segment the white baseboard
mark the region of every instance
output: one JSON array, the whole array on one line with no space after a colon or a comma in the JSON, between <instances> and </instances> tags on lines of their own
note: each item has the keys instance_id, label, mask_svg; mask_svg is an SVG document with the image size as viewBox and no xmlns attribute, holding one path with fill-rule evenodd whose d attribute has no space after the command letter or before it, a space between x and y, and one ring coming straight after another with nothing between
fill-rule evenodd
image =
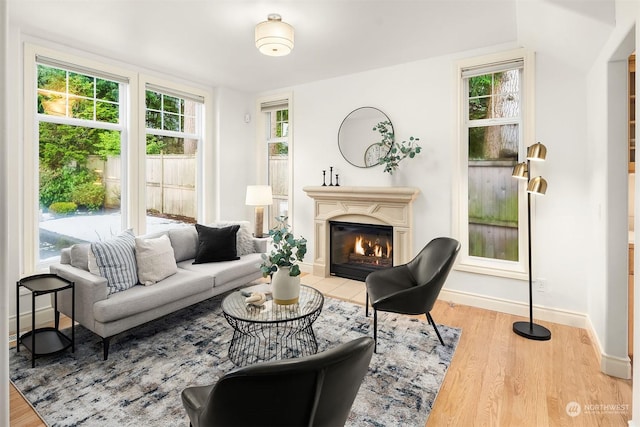
<instances>
[{"instance_id":1,"label":"white baseboard","mask_svg":"<svg viewBox=\"0 0 640 427\"><path fill-rule=\"evenodd\" d=\"M537 306L533 305L534 319L547 321L568 326L582 328L588 333L602 372L611 376L624 379L630 379L632 374L632 368L630 359L613 356L604 353L589 317L585 314L569 311ZM529 304L453 290L442 289L438 299L451 302L500 312L525 317L529 316Z\"/></svg>"},{"instance_id":2,"label":"white baseboard","mask_svg":"<svg viewBox=\"0 0 640 427\"><path fill-rule=\"evenodd\" d=\"M53 322L54 318L54 312L53 307L49 306L37 309L36 310L36 315L35 317L36 327L40 327L46 324ZM27 313L23 313L20 317L20 327L22 331L26 331L31 330L32 322L31 312ZM10 335L16 334L16 316L9 316L9 331Z\"/></svg>"},{"instance_id":3,"label":"white baseboard","mask_svg":"<svg viewBox=\"0 0 640 427\"><path fill-rule=\"evenodd\" d=\"M529 318L529 305L524 303L503 299L485 296L459 291L446 289L442 289L439 295L439 299L456 303L500 312ZM534 305L534 318L560 324L587 329L590 325L588 318L585 314L570 311L544 307Z\"/></svg>"},{"instance_id":4,"label":"white baseboard","mask_svg":"<svg viewBox=\"0 0 640 427\"><path fill-rule=\"evenodd\" d=\"M622 358L608 355L602 352L600 365L601 367L601 371L606 374L615 377L623 379L632 379L632 368L631 363L629 358Z\"/></svg>"}]
</instances>

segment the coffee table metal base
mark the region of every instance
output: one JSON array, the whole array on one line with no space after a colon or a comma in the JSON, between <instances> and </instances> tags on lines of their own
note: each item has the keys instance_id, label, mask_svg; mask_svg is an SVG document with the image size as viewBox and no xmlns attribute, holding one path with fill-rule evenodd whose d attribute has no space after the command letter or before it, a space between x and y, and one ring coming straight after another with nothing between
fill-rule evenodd
<instances>
[{"instance_id":1,"label":"coffee table metal base","mask_svg":"<svg viewBox=\"0 0 640 427\"><path fill-rule=\"evenodd\" d=\"M312 325L319 315L320 309L316 312L303 318L270 323L258 323L243 321L225 314L227 320L234 330L233 337L229 349L229 358L237 366L244 366L263 361L299 357L317 353L318 346Z\"/></svg>"}]
</instances>

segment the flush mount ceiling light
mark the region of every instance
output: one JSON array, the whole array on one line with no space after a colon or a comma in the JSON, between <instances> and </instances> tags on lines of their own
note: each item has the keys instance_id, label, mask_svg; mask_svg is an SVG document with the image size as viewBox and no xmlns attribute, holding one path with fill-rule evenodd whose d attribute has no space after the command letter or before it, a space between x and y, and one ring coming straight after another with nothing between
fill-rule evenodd
<instances>
[{"instance_id":1,"label":"flush mount ceiling light","mask_svg":"<svg viewBox=\"0 0 640 427\"><path fill-rule=\"evenodd\" d=\"M294 46L294 30L292 26L282 21L281 15L275 14L270 14L267 21L259 23L255 28L255 40L256 46L262 54L270 56L284 56L290 53Z\"/></svg>"}]
</instances>

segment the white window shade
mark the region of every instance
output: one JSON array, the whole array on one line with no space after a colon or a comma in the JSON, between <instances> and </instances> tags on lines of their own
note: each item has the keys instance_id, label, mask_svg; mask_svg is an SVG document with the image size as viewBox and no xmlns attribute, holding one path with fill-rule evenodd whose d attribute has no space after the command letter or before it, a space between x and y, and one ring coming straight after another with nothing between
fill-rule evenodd
<instances>
[{"instance_id":1,"label":"white window shade","mask_svg":"<svg viewBox=\"0 0 640 427\"><path fill-rule=\"evenodd\" d=\"M154 92L161 93L165 95L176 97L202 104L204 103L204 96L195 95L191 93L163 87L152 84L146 84L146 89Z\"/></svg>"},{"instance_id":2,"label":"white window shade","mask_svg":"<svg viewBox=\"0 0 640 427\"><path fill-rule=\"evenodd\" d=\"M265 102L261 103L260 106L261 112L268 112L288 109L288 100L286 99L279 99L281 100L277 100Z\"/></svg>"},{"instance_id":3,"label":"white window shade","mask_svg":"<svg viewBox=\"0 0 640 427\"><path fill-rule=\"evenodd\" d=\"M36 55L36 63L73 72L116 82L121 83L129 83L129 79L126 77L104 71L78 65L40 55Z\"/></svg>"},{"instance_id":4,"label":"white window shade","mask_svg":"<svg viewBox=\"0 0 640 427\"><path fill-rule=\"evenodd\" d=\"M519 59L504 61L472 67L462 68L462 78L468 78L488 74L509 70L523 68L524 66L524 59L521 58Z\"/></svg>"}]
</instances>

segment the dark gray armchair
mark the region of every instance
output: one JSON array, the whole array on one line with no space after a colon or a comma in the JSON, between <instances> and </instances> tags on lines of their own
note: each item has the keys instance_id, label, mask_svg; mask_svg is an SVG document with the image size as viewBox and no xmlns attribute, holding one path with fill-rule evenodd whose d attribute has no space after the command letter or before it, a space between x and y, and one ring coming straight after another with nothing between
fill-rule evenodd
<instances>
[{"instance_id":1,"label":"dark gray armchair","mask_svg":"<svg viewBox=\"0 0 640 427\"><path fill-rule=\"evenodd\" d=\"M215 385L190 387L182 391L182 401L193 427L218 426L318 426L336 427L344 425L369 365L373 353L374 341L369 337L362 337L318 354L304 357L266 362L236 369L226 374Z\"/></svg>"},{"instance_id":2,"label":"dark gray armchair","mask_svg":"<svg viewBox=\"0 0 640 427\"><path fill-rule=\"evenodd\" d=\"M425 314L428 321L433 327L442 345L444 344L436 325L430 313L460 249L460 242L451 238L441 237L434 239L427 244L415 258L408 263L373 272L366 277L366 316L369 316L369 299L374 311L374 339L376 343L373 351L377 351L377 312L381 311L412 315Z\"/></svg>"}]
</instances>

